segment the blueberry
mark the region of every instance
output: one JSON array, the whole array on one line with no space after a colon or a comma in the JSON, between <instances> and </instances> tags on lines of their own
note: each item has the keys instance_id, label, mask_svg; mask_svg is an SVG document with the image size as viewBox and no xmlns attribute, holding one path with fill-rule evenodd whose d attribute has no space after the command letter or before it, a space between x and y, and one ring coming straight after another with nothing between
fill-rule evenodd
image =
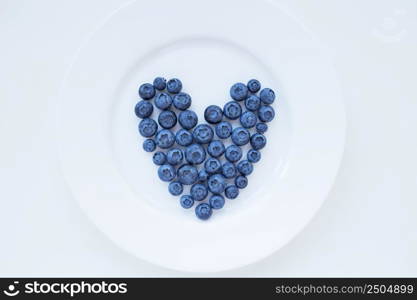
<instances>
[{"instance_id":1,"label":"blueberry","mask_svg":"<svg viewBox=\"0 0 417 300\"><path fill-rule=\"evenodd\" d=\"M242 156L242 152L241 148L235 145L231 145L226 148L225 155L226 159L231 162L236 162L240 160Z\"/></svg>"},{"instance_id":2,"label":"blueberry","mask_svg":"<svg viewBox=\"0 0 417 300\"><path fill-rule=\"evenodd\" d=\"M185 155L186 161L190 163L191 164L198 164L202 163L205 159L206 158L206 154L205 150L201 145L197 144L193 144L189 146L188 146L185 151Z\"/></svg>"},{"instance_id":3,"label":"blueberry","mask_svg":"<svg viewBox=\"0 0 417 300\"><path fill-rule=\"evenodd\" d=\"M245 101L245 107L250 111L255 111L259 109L261 102L259 97L255 95L250 95Z\"/></svg>"},{"instance_id":4,"label":"blueberry","mask_svg":"<svg viewBox=\"0 0 417 300\"><path fill-rule=\"evenodd\" d=\"M212 195L209 200L209 202L210 206L214 209L220 209L224 207L225 201L224 197L220 195Z\"/></svg>"},{"instance_id":5,"label":"blueberry","mask_svg":"<svg viewBox=\"0 0 417 300\"><path fill-rule=\"evenodd\" d=\"M265 147L266 143L266 139L264 135L257 133L256 133L251 136L250 143L253 149L258 150L259 150Z\"/></svg>"},{"instance_id":6,"label":"blueberry","mask_svg":"<svg viewBox=\"0 0 417 300\"><path fill-rule=\"evenodd\" d=\"M210 218L212 214L212 210L209 204L205 203L200 203L195 209L195 213L198 218L202 220L206 220Z\"/></svg>"},{"instance_id":7,"label":"blueberry","mask_svg":"<svg viewBox=\"0 0 417 300\"><path fill-rule=\"evenodd\" d=\"M175 94L179 93L181 91L182 87L182 83L179 79L173 78L175 79L171 79L166 83L168 92Z\"/></svg>"},{"instance_id":8,"label":"blueberry","mask_svg":"<svg viewBox=\"0 0 417 300\"><path fill-rule=\"evenodd\" d=\"M255 126L257 121L257 117L254 112L248 111L246 111L241 115L240 120L241 125L245 128L251 128Z\"/></svg>"},{"instance_id":9,"label":"blueberry","mask_svg":"<svg viewBox=\"0 0 417 300\"><path fill-rule=\"evenodd\" d=\"M208 179L209 175L205 169L204 168L200 170L198 175L198 179L200 182L204 182Z\"/></svg>"},{"instance_id":10,"label":"blueberry","mask_svg":"<svg viewBox=\"0 0 417 300\"><path fill-rule=\"evenodd\" d=\"M207 148L207 152L213 157L219 157L225 152L225 148L224 144L220 141L218 140L214 140L209 144Z\"/></svg>"},{"instance_id":11,"label":"blueberry","mask_svg":"<svg viewBox=\"0 0 417 300\"><path fill-rule=\"evenodd\" d=\"M146 84L142 84L139 88L139 95L142 99L147 100L148 100L154 97L155 95L155 89L152 84L148 83L144 83Z\"/></svg>"},{"instance_id":12,"label":"blueberry","mask_svg":"<svg viewBox=\"0 0 417 300\"><path fill-rule=\"evenodd\" d=\"M226 187L225 192L225 197L229 199L236 199L239 194L239 189L234 185L230 185Z\"/></svg>"},{"instance_id":13,"label":"blueberry","mask_svg":"<svg viewBox=\"0 0 417 300\"><path fill-rule=\"evenodd\" d=\"M213 130L210 125L204 124L199 124L193 131L193 137L196 142L202 144L210 143L213 138L214 134Z\"/></svg>"},{"instance_id":14,"label":"blueberry","mask_svg":"<svg viewBox=\"0 0 417 300\"><path fill-rule=\"evenodd\" d=\"M275 116L275 112L273 108L270 106L263 106L259 109L258 114L258 116L260 120L264 122L268 122L272 121Z\"/></svg>"},{"instance_id":15,"label":"blueberry","mask_svg":"<svg viewBox=\"0 0 417 300\"><path fill-rule=\"evenodd\" d=\"M242 112L241 106L237 103L235 101L231 101L227 103L226 103L223 109L223 112L226 117L232 120L234 120L238 119Z\"/></svg>"},{"instance_id":16,"label":"blueberry","mask_svg":"<svg viewBox=\"0 0 417 300\"><path fill-rule=\"evenodd\" d=\"M193 143L193 138L192 134L188 131L184 129L179 129L181 130L177 131L176 136L175 138L178 145L184 146L188 146Z\"/></svg>"},{"instance_id":17,"label":"blueberry","mask_svg":"<svg viewBox=\"0 0 417 300\"><path fill-rule=\"evenodd\" d=\"M218 159L214 158L209 158L205 161L204 166L205 170L210 174L218 173L220 172L222 167L221 163Z\"/></svg>"},{"instance_id":18,"label":"blueberry","mask_svg":"<svg viewBox=\"0 0 417 300\"><path fill-rule=\"evenodd\" d=\"M164 181L168 182L174 179L176 174L175 169L174 167L170 165L164 164L165 165L161 165L158 170L158 175L161 180Z\"/></svg>"},{"instance_id":19,"label":"blueberry","mask_svg":"<svg viewBox=\"0 0 417 300\"><path fill-rule=\"evenodd\" d=\"M179 122L181 126L185 129L191 129L196 126L198 122L198 118L194 111L186 110L179 114Z\"/></svg>"},{"instance_id":20,"label":"blueberry","mask_svg":"<svg viewBox=\"0 0 417 300\"><path fill-rule=\"evenodd\" d=\"M195 183L198 179L198 173L197 169L193 166L189 165L183 165L178 169L177 174L179 182L186 185L191 185Z\"/></svg>"},{"instance_id":21,"label":"blueberry","mask_svg":"<svg viewBox=\"0 0 417 300\"><path fill-rule=\"evenodd\" d=\"M166 161L166 157L165 153L161 152L162 151L158 151L154 153L153 158L153 162L157 165L163 165Z\"/></svg>"},{"instance_id":22,"label":"blueberry","mask_svg":"<svg viewBox=\"0 0 417 300\"><path fill-rule=\"evenodd\" d=\"M184 110L188 109L191 105L191 99L190 95L186 93L181 92L177 94L176 94L173 99L173 106L180 110Z\"/></svg>"},{"instance_id":23,"label":"blueberry","mask_svg":"<svg viewBox=\"0 0 417 300\"><path fill-rule=\"evenodd\" d=\"M170 183L168 189L171 194L175 196L182 194L183 190L183 186L180 182L176 181L174 181Z\"/></svg>"},{"instance_id":24,"label":"blueberry","mask_svg":"<svg viewBox=\"0 0 417 300\"><path fill-rule=\"evenodd\" d=\"M160 109L162 110L166 110L167 109L171 106L172 102L172 99L170 95L166 93L160 93L155 99L155 106Z\"/></svg>"},{"instance_id":25,"label":"blueberry","mask_svg":"<svg viewBox=\"0 0 417 300\"><path fill-rule=\"evenodd\" d=\"M273 90L269 88L263 88L260 93L260 97L261 101L265 104L272 104L274 102L275 98L275 94Z\"/></svg>"},{"instance_id":26,"label":"blueberry","mask_svg":"<svg viewBox=\"0 0 417 300\"><path fill-rule=\"evenodd\" d=\"M233 99L237 101L240 101L245 100L248 94L248 89L245 84L241 83L235 83L230 89L230 95L232 98Z\"/></svg>"},{"instance_id":27,"label":"blueberry","mask_svg":"<svg viewBox=\"0 0 417 300\"><path fill-rule=\"evenodd\" d=\"M219 123L218 123L215 128L215 131L218 137L222 139L226 139L226 138L230 137L232 130L232 125L227 121L223 121Z\"/></svg>"},{"instance_id":28,"label":"blueberry","mask_svg":"<svg viewBox=\"0 0 417 300\"><path fill-rule=\"evenodd\" d=\"M166 129L169 129L175 126L177 122L177 118L175 113L171 111L163 111L159 114L158 118L158 122L160 126Z\"/></svg>"},{"instance_id":29,"label":"blueberry","mask_svg":"<svg viewBox=\"0 0 417 300\"><path fill-rule=\"evenodd\" d=\"M222 175L218 174L213 174L215 175L210 176L208 180L208 187L211 193L212 192L214 194L221 194L224 190L226 186L226 182L224 177Z\"/></svg>"},{"instance_id":30,"label":"blueberry","mask_svg":"<svg viewBox=\"0 0 417 300\"><path fill-rule=\"evenodd\" d=\"M190 193L194 200L198 201L202 201L203 200L207 197L208 193L208 189L207 188L204 184L198 183L191 186Z\"/></svg>"},{"instance_id":31,"label":"blueberry","mask_svg":"<svg viewBox=\"0 0 417 300\"><path fill-rule=\"evenodd\" d=\"M253 165L247 160L241 160L237 165L237 169L240 173L244 175L248 175L252 173L253 169Z\"/></svg>"},{"instance_id":32,"label":"blueberry","mask_svg":"<svg viewBox=\"0 0 417 300\"><path fill-rule=\"evenodd\" d=\"M259 81L255 79L252 79L248 81L247 86L248 90L253 93L255 93L259 91L261 87L261 85Z\"/></svg>"},{"instance_id":33,"label":"blueberry","mask_svg":"<svg viewBox=\"0 0 417 300\"><path fill-rule=\"evenodd\" d=\"M204 117L207 122L213 124L219 123L222 119L223 115L223 113L222 109L218 106L214 105L211 105L207 107L204 112Z\"/></svg>"},{"instance_id":34,"label":"blueberry","mask_svg":"<svg viewBox=\"0 0 417 300\"><path fill-rule=\"evenodd\" d=\"M148 117L152 114L153 110L153 105L151 102L143 100L142 100L136 104L135 108L135 112L136 116L143 119Z\"/></svg>"},{"instance_id":35,"label":"blueberry","mask_svg":"<svg viewBox=\"0 0 417 300\"><path fill-rule=\"evenodd\" d=\"M140 121L138 128L139 126L139 131L142 136L146 137L150 137L154 135L155 135L156 131L157 131L158 127L157 123L152 119L147 118Z\"/></svg>"},{"instance_id":36,"label":"blueberry","mask_svg":"<svg viewBox=\"0 0 417 300\"><path fill-rule=\"evenodd\" d=\"M143 149L147 152L153 152L156 148L156 144L154 140L152 139L146 139L143 143Z\"/></svg>"},{"instance_id":37,"label":"blueberry","mask_svg":"<svg viewBox=\"0 0 417 300\"><path fill-rule=\"evenodd\" d=\"M187 209L191 208L194 204L194 199L189 195L184 195L180 197L180 204L183 208Z\"/></svg>"},{"instance_id":38,"label":"blueberry","mask_svg":"<svg viewBox=\"0 0 417 300\"><path fill-rule=\"evenodd\" d=\"M265 123L258 123L256 126L256 131L261 134L265 133L268 129L268 125Z\"/></svg>"},{"instance_id":39,"label":"blueberry","mask_svg":"<svg viewBox=\"0 0 417 300\"><path fill-rule=\"evenodd\" d=\"M250 138L250 134L248 130L244 128L240 127L236 128L232 131L232 133L231 138L234 144L240 146L244 145L248 143Z\"/></svg>"},{"instance_id":40,"label":"blueberry","mask_svg":"<svg viewBox=\"0 0 417 300\"><path fill-rule=\"evenodd\" d=\"M162 77L156 77L153 82L153 87L154 85L155 89L160 90L164 90L166 86L166 79Z\"/></svg>"},{"instance_id":41,"label":"blueberry","mask_svg":"<svg viewBox=\"0 0 417 300\"><path fill-rule=\"evenodd\" d=\"M237 172L236 168L234 164L230 162L225 162L222 166L222 173L224 177L228 178L232 178L236 176Z\"/></svg>"},{"instance_id":42,"label":"blueberry","mask_svg":"<svg viewBox=\"0 0 417 300\"><path fill-rule=\"evenodd\" d=\"M177 148L173 148L169 150L166 157L167 158L167 162L172 165L176 165L180 164L183 160L183 153L181 149Z\"/></svg>"},{"instance_id":43,"label":"blueberry","mask_svg":"<svg viewBox=\"0 0 417 300\"><path fill-rule=\"evenodd\" d=\"M259 151L252 149L248 151L247 156L247 160L252 163L254 163L258 162L261 158L261 153Z\"/></svg>"},{"instance_id":44,"label":"blueberry","mask_svg":"<svg viewBox=\"0 0 417 300\"><path fill-rule=\"evenodd\" d=\"M163 129L159 131L156 136L156 142L159 147L163 149L165 149L169 148L174 145L175 141L175 137L173 133L169 130L167 129Z\"/></svg>"},{"instance_id":45,"label":"blueberry","mask_svg":"<svg viewBox=\"0 0 417 300\"><path fill-rule=\"evenodd\" d=\"M242 175L240 175L236 177L234 181L236 186L241 189L245 188L248 184L248 181L246 177Z\"/></svg>"}]
</instances>

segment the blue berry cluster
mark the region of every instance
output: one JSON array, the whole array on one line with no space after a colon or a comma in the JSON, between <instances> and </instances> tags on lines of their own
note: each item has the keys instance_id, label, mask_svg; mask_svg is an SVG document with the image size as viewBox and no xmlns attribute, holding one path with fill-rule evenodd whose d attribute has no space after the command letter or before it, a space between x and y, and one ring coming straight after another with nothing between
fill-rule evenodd
<instances>
[{"instance_id":1,"label":"blue berry cluster","mask_svg":"<svg viewBox=\"0 0 417 300\"><path fill-rule=\"evenodd\" d=\"M216 105L209 105L204 112L204 118L207 123L199 123L198 117L194 111L190 110L192 100L190 95L182 91L183 86L181 81L175 78L168 80L158 76L152 83L142 84L139 88L139 95L141 99L135 106L135 115L141 119L138 126L139 132L145 139L142 147L147 152L154 152L153 161L158 167L158 176L162 181L169 182L168 191L175 196L180 196L179 202L182 207L188 209L198 202L195 208L195 215L202 220L206 220L210 218L214 210L221 209L225 204L225 198L234 199L238 197L239 191L248 185L248 176L253 172L254 164L260 161L261 157L260 150L266 146L267 140L264 134L268 128L267 123L273 120L276 115L272 105L275 100L275 92L269 88L261 88L261 83L255 79L249 80L248 84L236 83L230 89L231 101L227 102L222 108ZM247 145L251 148L244 154L241 148ZM156 120L151 116L155 111L159 111Z\"/></svg>"}]
</instances>

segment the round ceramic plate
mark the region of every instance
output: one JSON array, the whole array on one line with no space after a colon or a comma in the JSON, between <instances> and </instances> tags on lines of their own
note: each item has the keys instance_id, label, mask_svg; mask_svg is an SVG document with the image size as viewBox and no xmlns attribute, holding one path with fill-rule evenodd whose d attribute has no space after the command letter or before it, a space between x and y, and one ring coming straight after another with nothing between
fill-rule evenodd
<instances>
[{"instance_id":1,"label":"round ceramic plate","mask_svg":"<svg viewBox=\"0 0 417 300\"><path fill-rule=\"evenodd\" d=\"M64 82L58 116L60 152L64 176L81 207L102 232L123 249L144 260L173 269L199 272L228 270L255 262L269 255L287 243L306 226L323 202L334 180L343 151L345 126L343 106L336 77L329 56L302 26L272 2L264 1L189 1L185 0L169 1L134 1L116 11L96 30L79 50ZM268 141L267 147L262 150L262 159L249 177L249 184L235 200L227 200L224 209L215 212L209 221L199 221L194 215L194 211L181 208L178 199L168 193L167 184L159 180L156 167L152 162L152 154L143 152L141 144L143 140L137 130L138 120L132 111L138 99L138 84L151 81L157 76L180 78L193 100L192 109L196 111L201 122L203 109L212 103L222 107L230 99L229 89L232 84L257 77L263 85L277 90L278 98L274 104L277 115L266 134Z\"/></svg>"}]
</instances>

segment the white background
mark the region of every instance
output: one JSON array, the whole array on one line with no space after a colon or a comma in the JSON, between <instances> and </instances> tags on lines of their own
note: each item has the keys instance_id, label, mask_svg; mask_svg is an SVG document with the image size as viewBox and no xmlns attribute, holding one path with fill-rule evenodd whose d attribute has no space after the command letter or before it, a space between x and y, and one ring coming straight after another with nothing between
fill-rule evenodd
<instances>
[{"instance_id":1,"label":"white background","mask_svg":"<svg viewBox=\"0 0 417 300\"><path fill-rule=\"evenodd\" d=\"M344 158L333 188L323 207L306 229L284 248L259 263L236 270L213 274L190 274L160 268L134 258L115 246L91 224L78 207L61 176L54 147L53 121L60 83L77 48L100 21L126 1L120 0L70 0L52 1L0 0L0 276L289 276L417 276L417 4L416 0L404 1L277 1L296 17L334 53L334 62L341 82L347 115L347 137Z\"/></svg>"}]
</instances>

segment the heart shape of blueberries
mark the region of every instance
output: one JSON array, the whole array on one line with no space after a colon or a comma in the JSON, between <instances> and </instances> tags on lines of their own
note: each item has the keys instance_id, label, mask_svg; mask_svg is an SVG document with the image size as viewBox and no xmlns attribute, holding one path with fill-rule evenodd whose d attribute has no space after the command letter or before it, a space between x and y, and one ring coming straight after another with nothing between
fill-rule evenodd
<instances>
[{"instance_id":1,"label":"heart shape of blueberries","mask_svg":"<svg viewBox=\"0 0 417 300\"><path fill-rule=\"evenodd\" d=\"M214 209L221 209L225 203L225 198L234 199L238 197L239 191L247 186L248 182L247 176L253 172L253 164L261 159L260 150L265 147L267 141L264 135L268 128L267 123L273 120L275 113L271 105L275 99L275 92L269 88L262 88L259 80L251 79L247 84L236 83L230 89L231 100L224 105L223 109L216 105L209 105L204 112L204 118L207 123L199 123L197 114L190 108L192 100L190 95L182 91L183 86L181 81L175 78L167 81L161 77L157 77L152 84L146 83L139 86L139 95L142 100L135 105L135 115L141 119L138 128L140 134L146 138L143 144L143 149L147 152L153 152L159 148L153 155L153 162L159 166L158 175L161 180L169 183L168 190L173 196L179 196L184 193L185 186L190 186L189 193L180 196L180 205L187 209L193 207L195 202L200 202L195 209L196 216L204 221L210 218ZM158 110L157 121L151 117L154 111L154 105ZM250 145L250 149L245 153L241 150L244 145ZM231 144L226 146L227 141Z\"/></svg>"}]
</instances>

